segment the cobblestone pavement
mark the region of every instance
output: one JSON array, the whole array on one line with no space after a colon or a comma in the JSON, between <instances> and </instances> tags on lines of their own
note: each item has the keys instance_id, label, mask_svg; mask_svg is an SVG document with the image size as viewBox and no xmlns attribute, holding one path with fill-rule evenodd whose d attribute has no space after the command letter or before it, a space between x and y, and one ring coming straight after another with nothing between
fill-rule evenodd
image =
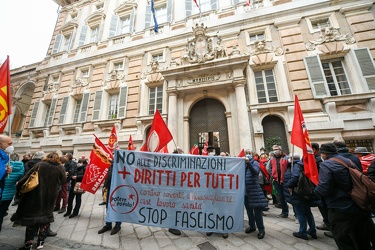
<instances>
[{"instance_id":1,"label":"cobblestone pavement","mask_svg":"<svg viewBox=\"0 0 375 250\"><path fill-rule=\"evenodd\" d=\"M105 206L98 205L102 200L100 192L94 195L86 193L82 196L82 205L80 215L70 219L60 214L55 213L55 221L50 228L58 233L56 237L48 237L44 245L44 249L50 250L67 249L76 249L99 250L104 249L155 250L160 249L164 250L181 249L197 250L254 249L286 249L290 250L295 249L337 249L334 239L324 236L323 231L318 230L318 239L301 240L292 236L292 231L298 231L298 226L293 217L291 206L289 206L291 211L289 218L283 219L276 216L282 211L270 204L270 210L265 213L264 222L266 230L265 238L261 240L257 239L257 233L245 234L243 231L229 234L229 238L225 239L219 234L214 234L208 238L203 232L190 231L188 230L182 231L182 236L176 236L169 233L168 229L157 227L144 226L136 224L122 223L122 229L117 235L111 235L107 232L99 235L97 232L101 229L104 224L105 218ZM5 250L13 250L23 245L25 231L25 227L13 227L10 218L16 209L15 205L10 207L9 215L5 217L0 237L0 249ZM317 226L322 223L322 218L317 208L313 208L313 212ZM247 216L244 214L244 226L248 226Z\"/></svg>"}]
</instances>

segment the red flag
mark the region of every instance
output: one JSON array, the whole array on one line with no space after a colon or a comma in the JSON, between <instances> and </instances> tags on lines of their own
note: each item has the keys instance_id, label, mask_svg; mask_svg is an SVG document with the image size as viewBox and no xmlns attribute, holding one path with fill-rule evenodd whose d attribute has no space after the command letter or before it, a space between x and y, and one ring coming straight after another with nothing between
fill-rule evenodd
<instances>
[{"instance_id":1,"label":"red flag","mask_svg":"<svg viewBox=\"0 0 375 250\"><path fill-rule=\"evenodd\" d=\"M172 140L173 138L167 126L161 116L158 110L156 110L152 124L147 139L146 143L142 146L141 151L158 152Z\"/></svg>"},{"instance_id":2,"label":"red flag","mask_svg":"<svg viewBox=\"0 0 375 250\"><path fill-rule=\"evenodd\" d=\"M100 141L100 139L95 136L95 142L92 150L90 156L90 161L86 168L86 170L82 180L81 187L82 189L94 194L98 190L105 179L106 179L111 161L113 158L112 152Z\"/></svg>"},{"instance_id":3,"label":"red flag","mask_svg":"<svg viewBox=\"0 0 375 250\"><path fill-rule=\"evenodd\" d=\"M163 153L169 153L167 145L166 145L158 152Z\"/></svg>"},{"instance_id":4,"label":"red flag","mask_svg":"<svg viewBox=\"0 0 375 250\"><path fill-rule=\"evenodd\" d=\"M202 154L200 155L208 155L207 146L208 148L208 142L205 142L204 147L202 151Z\"/></svg>"},{"instance_id":5,"label":"red flag","mask_svg":"<svg viewBox=\"0 0 375 250\"><path fill-rule=\"evenodd\" d=\"M113 125L112 129L108 142L108 148L111 152L112 154L114 150L119 148L118 142L118 138L117 134L116 127L117 126Z\"/></svg>"},{"instance_id":6,"label":"red flag","mask_svg":"<svg viewBox=\"0 0 375 250\"><path fill-rule=\"evenodd\" d=\"M128 148L128 150L134 150L135 149L134 145L131 134L129 137Z\"/></svg>"},{"instance_id":7,"label":"red flag","mask_svg":"<svg viewBox=\"0 0 375 250\"><path fill-rule=\"evenodd\" d=\"M247 0L246 2L246 6L251 6L251 0Z\"/></svg>"},{"instance_id":8,"label":"red flag","mask_svg":"<svg viewBox=\"0 0 375 250\"><path fill-rule=\"evenodd\" d=\"M197 0L193 0L198 8L199 8L199 4L198 6Z\"/></svg>"},{"instance_id":9,"label":"red flag","mask_svg":"<svg viewBox=\"0 0 375 250\"><path fill-rule=\"evenodd\" d=\"M11 114L11 97L10 76L10 69L9 56L7 56L7 58L1 66L0 69L0 133L2 133L7 123L9 115Z\"/></svg>"},{"instance_id":10,"label":"red flag","mask_svg":"<svg viewBox=\"0 0 375 250\"><path fill-rule=\"evenodd\" d=\"M197 145L198 144L194 144L190 151L190 154L193 155L199 155L199 149Z\"/></svg>"},{"instance_id":11,"label":"red flag","mask_svg":"<svg viewBox=\"0 0 375 250\"><path fill-rule=\"evenodd\" d=\"M307 177L316 185L318 184L318 171L314 154L312 148L310 140L301 109L299 103L297 95L295 95L295 103L294 118L291 136L291 143L296 146L303 150L303 154L304 172Z\"/></svg>"},{"instance_id":12,"label":"red flag","mask_svg":"<svg viewBox=\"0 0 375 250\"><path fill-rule=\"evenodd\" d=\"M245 157L245 152L243 147L238 156L239 157Z\"/></svg>"}]
</instances>

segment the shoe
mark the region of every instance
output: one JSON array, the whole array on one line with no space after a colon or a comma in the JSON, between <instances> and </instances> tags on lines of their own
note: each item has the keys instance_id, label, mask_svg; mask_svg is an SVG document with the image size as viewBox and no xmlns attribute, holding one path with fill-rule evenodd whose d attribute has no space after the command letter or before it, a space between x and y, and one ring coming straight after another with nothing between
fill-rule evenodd
<instances>
[{"instance_id":1,"label":"shoe","mask_svg":"<svg viewBox=\"0 0 375 250\"><path fill-rule=\"evenodd\" d=\"M102 202L98 204L101 206L102 205L106 205L106 202Z\"/></svg>"},{"instance_id":2,"label":"shoe","mask_svg":"<svg viewBox=\"0 0 375 250\"><path fill-rule=\"evenodd\" d=\"M14 222L12 226L13 227L21 227L21 225L15 222Z\"/></svg>"},{"instance_id":3,"label":"shoe","mask_svg":"<svg viewBox=\"0 0 375 250\"><path fill-rule=\"evenodd\" d=\"M222 236L224 239L228 238L229 237L228 233L223 233Z\"/></svg>"},{"instance_id":4,"label":"shoe","mask_svg":"<svg viewBox=\"0 0 375 250\"><path fill-rule=\"evenodd\" d=\"M105 227L104 225L102 229L98 231L98 234L101 234L112 229L112 228L105 225Z\"/></svg>"},{"instance_id":5,"label":"shoe","mask_svg":"<svg viewBox=\"0 0 375 250\"><path fill-rule=\"evenodd\" d=\"M265 231L259 231L257 236L259 240L260 239L263 239L265 235Z\"/></svg>"},{"instance_id":6,"label":"shoe","mask_svg":"<svg viewBox=\"0 0 375 250\"><path fill-rule=\"evenodd\" d=\"M211 236L213 233L214 232L206 232L206 236Z\"/></svg>"},{"instance_id":7,"label":"shoe","mask_svg":"<svg viewBox=\"0 0 375 250\"><path fill-rule=\"evenodd\" d=\"M269 207L266 207L262 208L262 211L269 211L270 208Z\"/></svg>"},{"instance_id":8,"label":"shoe","mask_svg":"<svg viewBox=\"0 0 375 250\"><path fill-rule=\"evenodd\" d=\"M121 229L121 227L117 227L115 226L111 231L110 235L113 235L118 233Z\"/></svg>"},{"instance_id":9,"label":"shoe","mask_svg":"<svg viewBox=\"0 0 375 250\"><path fill-rule=\"evenodd\" d=\"M281 208L280 209L282 208L281 204L275 204L276 209L277 208Z\"/></svg>"},{"instance_id":10,"label":"shoe","mask_svg":"<svg viewBox=\"0 0 375 250\"><path fill-rule=\"evenodd\" d=\"M69 212L67 212L62 216L66 217L71 215L71 213Z\"/></svg>"},{"instance_id":11,"label":"shoe","mask_svg":"<svg viewBox=\"0 0 375 250\"><path fill-rule=\"evenodd\" d=\"M315 227L317 228L317 229L326 231L330 231L330 227L326 224L324 223Z\"/></svg>"},{"instance_id":12,"label":"shoe","mask_svg":"<svg viewBox=\"0 0 375 250\"><path fill-rule=\"evenodd\" d=\"M169 228L168 231L169 232L175 235L181 235L181 231L177 229L175 229Z\"/></svg>"},{"instance_id":13,"label":"shoe","mask_svg":"<svg viewBox=\"0 0 375 250\"><path fill-rule=\"evenodd\" d=\"M268 216L263 212L262 211L262 216L264 217Z\"/></svg>"},{"instance_id":14,"label":"shoe","mask_svg":"<svg viewBox=\"0 0 375 250\"><path fill-rule=\"evenodd\" d=\"M50 228L47 230L47 235L45 236L50 237L55 237L57 234L57 232L53 232Z\"/></svg>"},{"instance_id":15,"label":"shoe","mask_svg":"<svg viewBox=\"0 0 375 250\"><path fill-rule=\"evenodd\" d=\"M55 207L53 211L54 212L61 210L59 209L61 208Z\"/></svg>"},{"instance_id":16,"label":"shoe","mask_svg":"<svg viewBox=\"0 0 375 250\"><path fill-rule=\"evenodd\" d=\"M288 218L288 215L284 214L281 214L276 217L283 218Z\"/></svg>"},{"instance_id":17,"label":"shoe","mask_svg":"<svg viewBox=\"0 0 375 250\"><path fill-rule=\"evenodd\" d=\"M303 235L302 233L298 232L293 232L293 236L301 239L308 240L308 239L307 235Z\"/></svg>"},{"instance_id":18,"label":"shoe","mask_svg":"<svg viewBox=\"0 0 375 250\"><path fill-rule=\"evenodd\" d=\"M29 246L26 246L18 248L18 250L32 250L32 245L27 245Z\"/></svg>"},{"instance_id":19,"label":"shoe","mask_svg":"<svg viewBox=\"0 0 375 250\"><path fill-rule=\"evenodd\" d=\"M79 215L77 214L79 213L74 213L70 215L69 218L73 218Z\"/></svg>"},{"instance_id":20,"label":"shoe","mask_svg":"<svg viewBox=\"0 0 375 250\"><path fill-rule=\"evenodd\" d=\"M58 212L58 214L61 214L66 212L66 208L61 208Z\"/></svg>"},{"instance_id":21,"label":"shoe","mask_svg":"<svg viewBox=\"0 0 375 250\"><path fill-rule=\"evenodd\" d=\"M252 232L256 231L256 228L248 227L245 231L246 234L252 233Z\"/></svg>"},{"instance_id":22,"label":"shoe","mask_svg":"<svg viewBox=\"0 0 375 250\"><path fill-rule=\"evenodd\" d=\"M36 250L37 249L43 249L43 247L44 241L38 241L37 246Z\"/></svg>"},{"instance_id":23,"label":"shoe","mask_svg":"<svg viewBox=\"0 0 375 250\"><path fill-rule=\"evenodd\" d=\"M315 233L307 232L307 234L311 236L313 239L317 239L317 234Z\"/></svg>"},{"instance_id":24,"label":"shoe","mask_svg":"<svg viewBox=\"0 0 375 250\"><path fill-rule=\"evenodd\" d=\"M324 232L324 235L328 237L333 238L333 235L331 231L326 231L328 232Z\"/></svg>"}]
</instances>

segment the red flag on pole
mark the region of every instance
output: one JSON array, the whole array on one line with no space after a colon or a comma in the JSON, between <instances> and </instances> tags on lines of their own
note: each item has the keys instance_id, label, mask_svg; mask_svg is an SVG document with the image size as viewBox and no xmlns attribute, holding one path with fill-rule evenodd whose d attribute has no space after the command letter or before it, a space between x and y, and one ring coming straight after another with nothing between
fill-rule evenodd
<instances>
[{"instance_id":1,"label":"red flag on pole","mask_svg":"<svg viewBox=\"0 0 375 250\"><path fill-rule=\"evenodd\" d=\"M316 185L318 184L318 171L315 158L308 133L304 119L299 103L297 95L295 95L295 101L294 118L291 136L291 143L296 146L303 150L303 154L304 172L307 177Z\"/></svg>"},{"instance_id":2,"label":"red flag on pole","mask_svg":"<svg viewBox=\"0 0 375 250\"><path fill-rule=\"evenodd\" d=\"M119 148L118 142L118 138L115 123L112 128L112 129L108 142L108 149L113 153L114 150Z\"/></svg>"},{"instance_id":3,"label":"red flag on pole","mask_svg":"<svg viewBox=\"0 0 375 250\"><path fill-rule=\"evenodd\" d=\"M134 145L131 134L129 137L128 148L128 150L134 150L135 149Z\"/></svg>"},{"instance_id":4,"label":"red flag on pole","mask_svg":"<svg viewBox=\"0 0 375 250\"><path fill-rule=\"evenodd\" d=\"M251 6L251 0L247 0L246 3L247 6Z\"/></svg>"},{"instance_id":5,"label":"red flag on pole","mask_svg":"<svg viewBox=\"0 0 375 250\"><path fill-rule=\"evenodd\" d=\"M192 155L199 155L199 149L197 145L198 144L194 144L191 149L189 153Z\"/></svg>"},{"instance_id":6,"label":"red flag on pole","mask_svg":"<svg viewBox=\"0 0 375 250\"><path fill-rule=\"evenodd\" d=\"M106 179L111 161L113 158L112 152L102 143L100 139L95 136L95 142L92 150L90 156L90 161L86 168L86 170L82 180L81 187L82 189L87 191L93 194L98 190L105 179Z\"/></svg>"},{"instance_id":7,"label":"red flag on pole","mask_svg":"<svg viewBox=\"0 0 375 250\"><path fill-rule=\"evenodd\" d=\"M238 156L239 157L245 157L245 152L243 147L241 151Z\"/></svg>"},{"instance_id":8,"label":"red flag on pole","mask_svg":"<svg viewBox=\"0 0 375 250\"><path fill-rule=\"evenodd\" d=\"M163 153L169 153L167 145L166 145L158 152Z\"/></svg>"},{"instance_id":9,"label":"red flag on pole","mask_svg":"<svg viewBox=\"0 0 375 250\"><path fill-rule=\"evenodd\" d=\"M152 124L145 144L142 146L141 151L158 152L165 146L173 139L172 135L160 114L158 110L156 110Z\"/></svg>"},{"instance_id":10,"label":"red flag on pole","mask_svg":"<svg viewBox=\"0 0 375 250\"><path fill-rule=\"evenodd\" d=\"M7 56L7 58L1 66L0 69L0 133L2 133L5 128L8 121L9 116L11 113L11 97L10 76L10 69L9 56Z\"/></svg>"},{"instance_id":11,"label":"red flag on pole","mask_svg":"<svg viewBox=\"0 0 375 250\"><path fill-rule=\"evenodd\" d=\"M198 8L199 8L199 4L198 6L197 0L193 0Z\"/></svg>"},{"instance_id":12,"label":"red flag on pole","mask_svg":"<svg viewBox=\"0 0 375 250\"><path fill-rule=\"evenodd\" d=\"M207 150L208 146L208 142L205 142L204 147L202 151L202 154L200 155L208 155L208 151Z\"/></svg>"}]
</instances>

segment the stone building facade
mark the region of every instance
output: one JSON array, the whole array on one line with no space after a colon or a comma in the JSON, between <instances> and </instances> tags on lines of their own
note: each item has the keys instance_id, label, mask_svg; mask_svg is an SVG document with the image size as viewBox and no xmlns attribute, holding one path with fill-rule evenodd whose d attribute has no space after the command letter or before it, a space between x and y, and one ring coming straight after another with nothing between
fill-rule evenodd
<instances>
[{"instance_id":1,"label":"stone building facade","mask_svg":"<svg viewBox=\"0 0 375 250\"><path fill-rule=\"evenodd\" d=\"M352 146L366 146L373 151L375 135L375 20L374 1L282 0L253 0L251 6L240 0L200 0L201 14L193 0L154 0L154 13L148 0L54 0L60 5L59 14L47 54L43 61L10 71L13 97L12 132L16 149L21 153L43 151L71 152L76 156L89 155L95 134L106 143L113 125L117 128L121 148L125 148L130 134L138 150L144 142L156 108L160 111L174 138L168 146L170 153L177 146L182 147L186 153L196 142L201 148L206 140L218 150L237 155L243 147L258 151L268 144L279 141L287 152L291 151L290 136L293 121L294 95L298 95L311 140L321 143L343 138Z\"/></svg>"}]
</instances>

